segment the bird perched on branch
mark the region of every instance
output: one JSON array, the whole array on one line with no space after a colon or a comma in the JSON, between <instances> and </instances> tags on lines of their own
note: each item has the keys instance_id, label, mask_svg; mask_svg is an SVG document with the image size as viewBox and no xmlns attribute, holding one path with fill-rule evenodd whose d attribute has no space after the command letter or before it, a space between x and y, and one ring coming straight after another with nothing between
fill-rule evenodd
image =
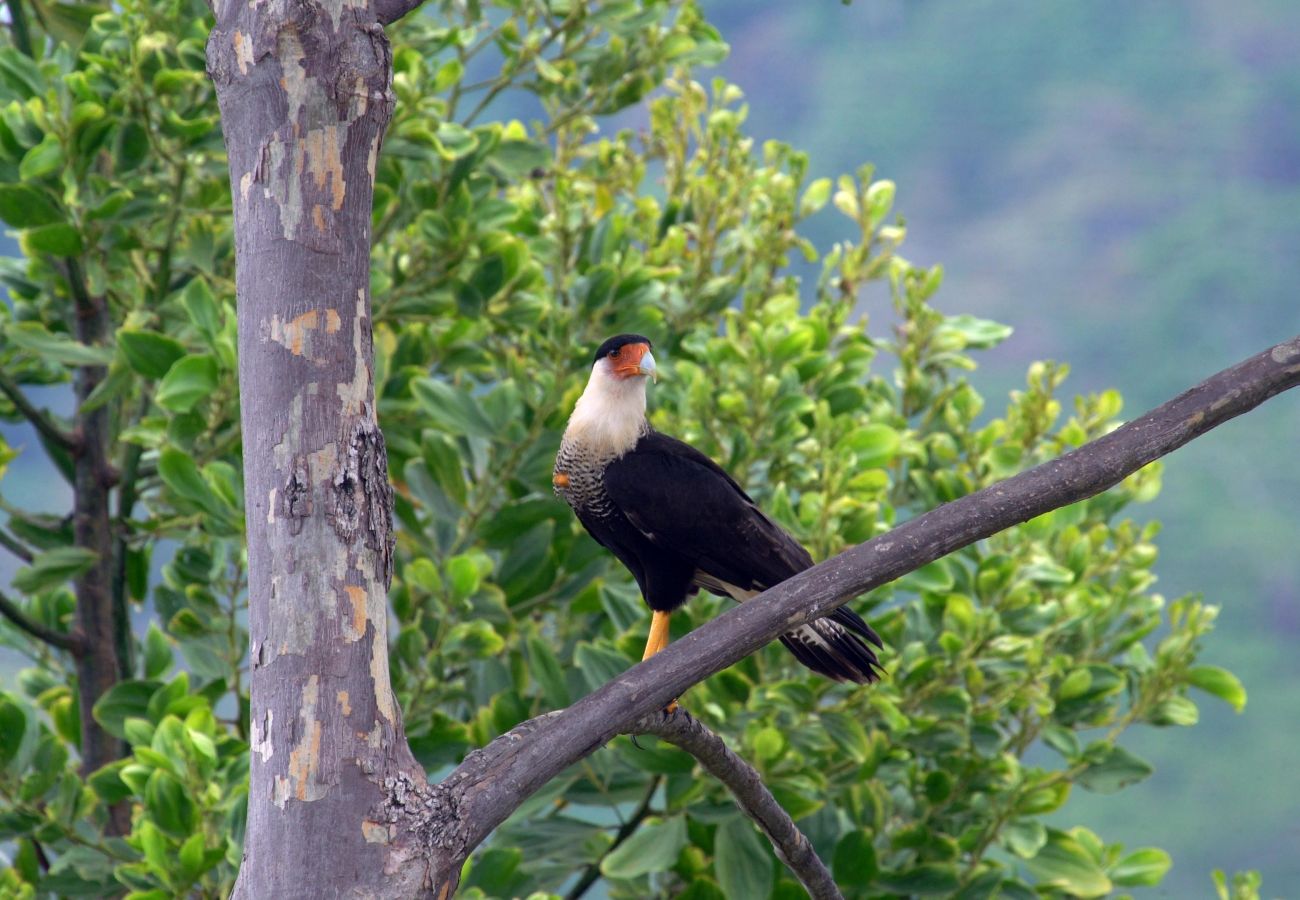
<instances>
[{"instance_id":1,"label":"bird perched on branch","mask_svg":"<svg viewBox=\"0 0 1300 900\"><path fill-rule=\"evenodd\" d=\"M598 349L587 385L569 420L554 467L553 485L594 539L611 551L632 573L654 615L643 659L660 651L668 644L670 614L701 588L743 602L814 564L802 545L768 517L721 467L690 445L652 429L646 417L646 386L657 374L649 338L624 333L606 340ZM785 633L779 639L803 665L834 680L867 683L879 680L879 662L869 643L881 648L881 640L859 615L843 605L829 615Z\"/></svg>"}]
</instances>

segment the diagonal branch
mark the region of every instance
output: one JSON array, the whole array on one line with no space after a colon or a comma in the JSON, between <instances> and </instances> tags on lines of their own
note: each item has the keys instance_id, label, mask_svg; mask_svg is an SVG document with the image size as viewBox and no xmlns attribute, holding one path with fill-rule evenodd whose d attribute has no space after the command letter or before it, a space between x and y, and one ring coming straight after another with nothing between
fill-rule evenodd
<instances>
[{"instance_id":1,"label":"diagonal branch","mask_svg":"<svg viewBox=\"0 0 1300 900\"><path fill-rule=\"evenodd\" d=\"M788 630L826 614L853 597L879 587L952 552L1049 511L1099 494L1144 466L1300 382L1300 339L1299 335L1219 373L1141 417L1061 457L928 512L812 568L712 620L569 707L525 722L469 757L439 784L425 789L441 803L439 844L431 847L421 833L428 820L397 809L388 821L405 831L410 844L420 845L437 878L452 877L467 854L527 798L566 767L591 753L698 682L745 657ZM457 847L458 860L448 858L445 847Z\"/></svg>"},{"instance_id":2,"label":"diagonal branch","mask_svg":"<svg viewBox=\"0 0 1300 900\"><path fill-rule=\"evenodd\" d=\"M62 632L51 629L37 622L20 609L7 595L0 591L0 614L19 628L53 647L67 651L78 657L85 651L85 642L79 634Z\"/></svg>"},{"instance_id":3,"label":"diagonal branch","mask_svg":"<svg viewBox=\"0 0 1300 900\"><path fill-rule=\"evenodd\" d=\"M629 730L634 733L653 734L694 756L704 768L730 790L742 811L755 822L769 839L777 855L800 881L813 900L843 900L843 896L826 867L809 842L764 784L759 773L728 747L721 738L678 706L672 713L653 712L634 723Z\"/></svg>"},{"instance_id":4,"label":"diagonal branch","mask_svg":"<svg viewBox=\"0 0 1300 900\"><path fill-rule=\"evenodd\" d=\"M37 408L22 391L20 386L4 371L0 369L0 392L6 396L21 415L29 421L32 425L50 444L71 451L74 447L73 436L61 428L46 411Z\"/></svg>"},{"instance_id":5,"label":"diagonal branch","mask_svg":"<svg viewBox=\"0 0 1300 900\"><path fill-rule=\"evenodd\" d=\"M383 25L389 25L399 20L422 5L425 0L375 0L374 9L378 21Z\"/></svg>"}]
</instances>

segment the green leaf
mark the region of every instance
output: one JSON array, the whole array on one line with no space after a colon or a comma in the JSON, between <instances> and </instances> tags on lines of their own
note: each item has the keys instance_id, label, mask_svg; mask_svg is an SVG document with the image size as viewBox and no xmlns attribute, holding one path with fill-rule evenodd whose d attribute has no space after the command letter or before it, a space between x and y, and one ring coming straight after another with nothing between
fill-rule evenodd
<instances>
[{"instance_id":1,"label":"green leaf","mask_svg":"<svg viewBox=\"0 0 1300 900\"><path fill-rule=\"evenodd\" d=\"M214 343L221 330L219 306L205 278L196 277L187 284L182 293L181 299L191 323L195 325L210 345Z\"/></svg>"},{"instance_id":2,"label":"green leaf","mask_svg":"<svg viewBox=\"0 0 1300 900\"><path fill-rule=\"evenodd\" d=\"M151 819L164 831L178 838L188 837L198 824L198 809L185 787L178 779L162 769L156 769L149 778L144 797L146 810Z\"/></svg>"},{"instance_id":3,"label":"green leaf","mask_svg":"<svg viewBox=\"0 0 1300 900\"><path fill-rule=\"evenodd\" d=\"M48 361L68 365L106 366L112 361L113 353L109 348L86 345L63 334L51 333L39 322L9 322L4 327L5 337L14 345L30 352Z\"/></svg>"},{"instance_id":4,"label":"green leaf","mask_svg":"<svg viewBox=\"0 0 1300 900\"><path fill-rule=\"evenodd\" d=\"M830 178L820 178L813 181L805 191L800 201L799 210L799 216L802 218L815 213L823 208L829 200L832 187L832 182Z\"/></svg>"},{"instance_id":5,"label":"green leaf","mask_svg":"<svg viewBox=\"0 0 1300 900\"><path fill-rule=\"evenodd\" d=\"M897 453L900 445L900 436L896 430L887 425L876 423L864 426L853 431L841 444L843 448L858 454L857 464L862 468L884 467L893 460Z\"/></svg>"},{"instance_id":6,"label":"green leaf","mask_svg":"<svg viewBox=\"0 0 1300 900\"><path fill-rule=\"evenodd\" d=\"M554 709L563 708L570 703L570 697L562 669L556 656L548 643L539 637L529 637L526 644L529 657L529 670L540 686L547 704Z\"/></svg>"},{"instance_id":7,"label":"green leaf","mask_svg":"<svg viewBox=\"0 0 1300 900\"><path fill-rule=\"evenodd\" d=\"M7 765L17 755L27 728L28 717L23 708L6 695L0 693L0 767Z\"/></svg>"},{"instance_id":8,"label":"green leaf","mask_svg":"<svg viewBox=\"0 0 1300 900\"><path fill-rule=\"evenodd\" d=\"M93 708L94 719L106 730L118 738L125 738L124 721L129 717L146 718L149 701L160 685L157 681L126 680L117 683L101 696Z\"/></svg>"},{"instance_id":9,"label":"green leaf","mask_svg":"<svg viewBox=\"0 0 1300 900\"><path fill-rule=\"evenodd\" d=\"M15 228L29 228L61 222L63 217L53 201L44 192L25 185L15 184L0 184L0 220Z\"/></svg>"},{"instance_id":10,"label":"green leaf","mask_svg":"<svg viewBox=\"0 0 1300 900\"><path fill-rule=\"evenodd\" d=\"M195 880L205 871L204 836L203 832L196 832L188 837L179 849L178 858L186 880Z\"/></svg>"},{"instance_id":11,"label":"green leaf","mask_svg":"<svg viewBox=\"0 0 1300 900\"><path fill-rule=\"evenodd\" d=\"M459 622L449 631L446 642L448 649L459 650L474 658L485 658L495 656L505 648L505 641L487 620L477 619Z\"/></svg>"},{"instance_id":12,"label":"green leaf","mask_svg":"<svg viewBox=\"0 0 1300 900\"><path fill-rule=\"evenodd\" d=\"M864 888L872 883L878 871L878 864L874 845L870 833L862 828L847 832L835 846L832 865L835 880L843 885Z\"/></svg>"},{"instance_id":13,"label":"green leaf","mask_svg":"<svg viewBox=\"0 0 1300 900\"><path fill-rule=\"evenodd\" d=\"M473 133L458 123L447 121L439 123L436 133L441 155L446 159L452 160L461 158L474 151L478 145L478 139Z\"/></svg>"},{"instance_id":14,"label":"green leaf","mask_svg":"<svg viewBox=\"0 0 1300 900\"><path fill-rule=\"evenodd\" d=\"M165 409L175 413L189 412L199 401L213 393L217 388L219 371L215 357L208 354L191 354L176 361L166 373L161 382L155 398L157 403Z\"/></svg>"},{"instance_id":15,"label":"green leaf","mask_svg":"<svg viewBox=\"0 0 1300 900\"><path fill-rule=\"evenodd\" d=\"M955 892L960 883L959 871L955 865L934 863L923 863L906 870L884 873L877 877L877 882L891 891L909 895L950 895Z\"/></svg>"},{"instance_id":16,"label":"green leaf","mask_svg":"<svg viewBox=\"0 0 1300 900\"><path fill-rule=\"evenodd\" d=\"M1086 789L1098 793L1113 793L1127 786L1141 781L1150 776L1154 770L1151 765L1122 747L1114 746L1099 760L1091 764L1078 775L1077 782Z\"/></svg>"},{"instance_id":17,"label":"green leaf","mask_svg":"<svg viewBox=\"0 0 1300 900\"><path fill-rule=\"evenodd\" d=\"M65 583L91 568L98 559L98 554L93 551L79 547L63 547L47 551L36 556L31 564L22 568L13 576L12 583L16 590L29 594L34 594Z\"/></svg>"},{"instance_id":18,"label":"green leaf","mask_svg":"<svg viewBox=\"0 0 1300 900\"><path fill-rule=\"evenodd\" d=\"M58 223L31 228L23 232L20 238L20 244L25 254L31 256L46 254L61 257L71 257L81 253L83 246L80 233L74 226L64 223Z\"/></svg>"},{"instance_id":19,"label":"green leaf","mask_svg":"<svg viewBox=\"0 0 1300 900\"><path fill-rule=\"evenodd\" d=\"M727 897L761 899L770 895L774 881L772 859L767 848L748 819L743 817L732 817L719 825L714 839L714 869L719 884Z\"/></svg>"},{"instance_id":20,"label":"green leaf","mask_svg":"<svg viewBox=\"0 0 1300 900\"><path fill-rule=\"evenodd\" d=\"M993 321L964 314L946 318L940 328L941 332L949 332L960 336L965 347L975 349L989 349L1000 343L1013 333L1013 327Z\"/></svg>"},{"instance_id":21,"label":"green leaf","mask_svg":"<svg viewBox=\"0 0 1300 900\"><path fill-rule=\"evenodd\" d=\"M685 819L679 815L668 819L648 819L625 841L611 852L601 861L600 870L605 877L615 879L630 879L646 874L667 871L676 861L678 856L688 839Z\"/></svg>"},{"instance_id":22,"label":"green leaf","mask_svg":"<svg viewBox=\"0 0 1300 900\"><path fill-rule=\"evenodd\" d=\"M173 663L173 655L171 643L167 637L158 627L156 623L151 623L144 642L145 652L144 666L146 678L153 679L165 674Z\"/></svg>"},{"instance_id":23,"label":"green leaf","mask_svg":"<svg viewBox=\"0 0 1300 900\"><path fill-rule=\"evenodd\" d=\"M139 839L142 852L149 867L164 881L168 880L171 869L171 859L167 844L166 838L152 822L146 819L140 823L136 830L136 834Z\"/></svg>"},{"instance_id":24,"label":"green leaf","mask_svg":"<svg viewBox=\"0 0 1300 900\"><path fill-rule=\"evenodd\" d=\"M549 147L543 144L528 140L502 140L489 157L490 161L502 170L505 175L522 178L537 169L545 169L551 165L551 153Z\"/></svg>"},{"instance_id":25,"label":"green leaf","mask_svg":"<svg viewBox=\"0 0 1300 900\"><path fill-rule=\"evenodd\" d=\"M159 456L158 471L165 485L180 497L190 501L206 511L221 512L221 505L189 454L174 447L166 447Z\"/></svg>"},{"instance_id":26,"label":"green leaf","mask_svg":"<svg viewBox=\"0 0 1300 900\"><path fill-rule=\"evenodd\" d=\"M1195 725L1199 720L1199 711L1194 702L1186 697L1174 695L1168 698L1157 705L1148 716L1148 721L1158 726L1181 726L1185 727Z\"/></svg>"},{"instance_id":27,"label":"green leaf","mask_svg":"<svg viewBox=\"0 0 1300 900\"><path fill-rule=\"evenodd\" d=\"M581 641L575 648L574 658L584 679L590 690L595 690L624 672L632 662L616 651L597 644Z\"/></svg>"},{"instance_id":28,"label":"green leaf","mask_svg":"<svg viewBox=\"0 0 1300 900\"><path fill-rule=\"evenodd\" d=\"M1243 710L1247 700L1247 694L1243 684L1233 673L1215 666L1198 666L1187 671L1187 679L1189 684L1228 703L1239 713Z\"/></svg>"},{"instance_id":29,"label":"green leaf","mask_svg":"<svg viewBox=\"0 0 1300 900\"><path fill-rule=\"evenodd\" d=\"M1047 841L1047 831L1041 822L1031 819L1024 819L1008 824L1002 831L1002 838L1008 849L1022 858L1031 858L1037 854Z\"/></svg>"},{"instance_id":30,"label":"green leaf","mask_svg":"<svg viewBox=\"0 0 1300 900\"><path fill-rule=\"evenodd\" d=\"M429 378L422 378L412 382L411 387L416 399L430 418L446 432L456 435L476 436L490 439L497 437L496 431L470 393L464 388L458 389L445 382Z\"/></svg>"},{"instance_id":31,"label":"green leaf","mask_svg":"<svg viewBox=\"0 0 1300 900\"><path fill-rule=\"evenodd\" d=\"M1164 850L1157 848L1144 848L1124 856L1110 869L1109 874L1115 885L1130 887L1143 886L1147 887L1159 885L1170 868L1172 863L1170 855Z\"/></svg>"},{"instance_id":32,"label":"green leaf","mask_svg":"<svg viewBox=\"0 0 1300 900\"><path fill-rule=\"evenodd\" d=\"M64 162L63 148L57 136L48 132L40 143L30 149L24 156L19 166L19 176L24 181L36 180L55 173L62 169Z\"/></svg>"},{"instance_id":33,"label":"green leaf","mask_svg":"<svg viewBox=\"0 0 1300 900\"><path fill-rule=\"evenodd\" d=\"M1112 891L1112 884L1098 863L1077 840L1068 834L1052 829L1047 842L1035 857L1026 862L1026 866L1038 880L1041 886L1058 888L1082 898L1100 897Z\"/></svg>"},{"instance_id":34,"label":"green leaf","mask_svg":"<svg viewBox=\"0 0 1300 900\"><path fill-rule=\"evenodd\" d=\"M913 590L940 593L950 591L956 582L948 564L945 560L937 560L912 572L900 579L900 583Z\"/></svg>"},{"instance_id":35,"label":"green leaf","mask_svg":"<svg viewBox=\"0 0 1300 900\"><path fill-rule=\"evenodd\" d=\"M14 95L25 99L39 96L45 92L45 81L36 62L14 47L6 47L0 50L0 83Z\"/></svg>"},{"instance_id":36,"label":"green leaf","mask_svg":"<svg viewBox=\"0 0 1300 900\"><path fill-rule=\"evenodd\" d=\"M120 329L116 335L117 342L131 368L147 378L156 379L165 375L175 362L185 354L184 346L178 341L166 335L155 332L126 329Z\"/></svg>"}]
</instances>

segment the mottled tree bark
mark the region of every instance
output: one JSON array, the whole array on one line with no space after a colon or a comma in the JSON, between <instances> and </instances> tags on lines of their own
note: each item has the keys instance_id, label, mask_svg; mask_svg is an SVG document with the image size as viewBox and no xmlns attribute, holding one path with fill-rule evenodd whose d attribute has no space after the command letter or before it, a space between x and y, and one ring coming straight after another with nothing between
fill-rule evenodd
<instances>
[{"instance_id":1,"label":"mottled tree bark","mask_svg":"<svg viewBox=\"0 0 1300 900\"><path fill-rule=\"evenodd\" d=\"M219 2L208 48L209 71L216 86L229 162L235 219L240 373L249 575L251 777L244 859L235 897L409 896L419 892L423 872L393 866L389 829L367 815L384 798L384 783L398 775L422 784L423 774L408 750L388 674L386 595L392 572L392 502L384 443L375 421L368 283L371 210L375 163L392 107L390 46L373 10L364 3L272 0L262 3Z\"/></svg>"}]
</instances>

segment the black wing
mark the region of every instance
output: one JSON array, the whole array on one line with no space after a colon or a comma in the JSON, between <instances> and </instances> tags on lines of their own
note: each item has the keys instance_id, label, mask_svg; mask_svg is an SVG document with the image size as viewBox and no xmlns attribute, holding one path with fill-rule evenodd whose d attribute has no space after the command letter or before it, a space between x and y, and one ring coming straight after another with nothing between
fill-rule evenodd
<instances>
[{"instance_id":1,"label":"black wing","mask_svg":"<svg viewBox=\"0 0 1300 900\"><path fill-rule=\"evenodd\" d=\"M713 461L688 444L653 431L641 439L633 450L607 467L604 477L606 491L623 518L666 558L674 559L679 574L696 569L713 579L747 590L764 591L814 564L803 546L763 513L731 477ZM843 605L829 615L781 636L781 642L808 668L834 679L867 683L879 680L878 659L866 642L882 647L880 638L857 613Z\"/></svg>"},{"instance_id":2,"label":"black wing","mask_svg":"<svg viewBox=\"0 0 1300 900\"><path fill-rule=\"evenodd\" d=\"M604 478L607 494L622 514L657 547L683 558L707 575L746 590L764 590L813 565L811 557L798 542L764 514L726 472L706 456L684 442L653 431L642 438L632 450L606 467Z\"/></svg>"}]
</instances>

